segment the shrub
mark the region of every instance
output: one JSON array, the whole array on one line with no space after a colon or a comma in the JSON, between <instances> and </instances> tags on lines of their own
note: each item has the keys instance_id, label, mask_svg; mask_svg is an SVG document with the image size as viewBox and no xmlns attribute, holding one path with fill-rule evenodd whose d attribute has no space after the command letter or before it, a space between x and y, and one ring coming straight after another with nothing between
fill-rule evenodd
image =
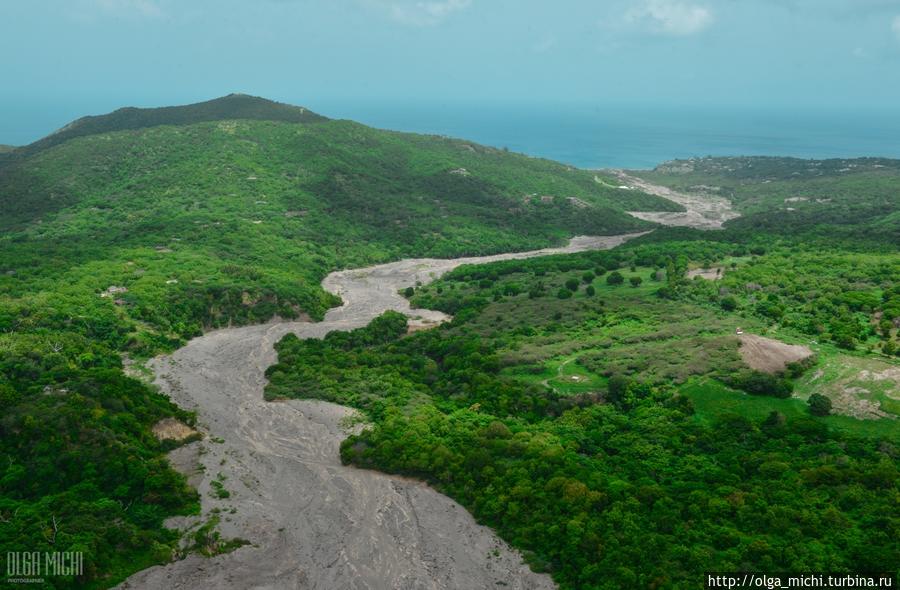
<instances>
[{"instance_id":1,"label":"shrub","mask_svg":"<svg viewBox=\"0 0 900 590\"><path fill-rule=\"evenodd\" d=\"M808 400L809 409L811 414L817 416L826 416L831 413L832 405L831 399L823 395L817 393L813 393Z\"/></svg>"},{"instance_id":2,"label":"shrub","mask_svg":"<svg viewBox=\"0 0 900 590\"><path fill-rule=\"evenodd\" d=\"M790 397L793 391L793 383L789 380L779 376L757 371L747 371L735 375L732 380L731 385L752 395L764 395L782 398L786 398Z\"/></svg>"}]
</instances>

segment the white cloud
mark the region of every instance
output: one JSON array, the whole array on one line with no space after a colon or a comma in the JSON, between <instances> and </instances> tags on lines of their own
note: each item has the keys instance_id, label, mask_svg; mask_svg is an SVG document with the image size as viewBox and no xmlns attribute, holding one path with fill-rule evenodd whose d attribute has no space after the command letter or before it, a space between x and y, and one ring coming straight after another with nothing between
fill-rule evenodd
<instances>
[{"instance_id":1,"label":"white cloud","mask_svg":"<svg viewBox=\"0 0 900 590\"><path fill-rule=\"evenodd\" d=\"M891 25L891 29L897 38L900 39L900 14L894 17Z\"/></svg>"},{"instance_id":2,"label":"white cloud","mask_svg":"<svg viewBox=\"0 0 900 590\"><path fill-rule=\"evenodd\" d=\"M705 6L683 2L676 0L644 0L641 5L628 11L625 16L626 22L647 27L651 32L676 36L686 36L698 33L709 27L714 22L714 17L711 11Z\"/></svg>"},{"instance_id":3,"label":"white cloud","mask_svg":"<svg viewBox=\"0 0 900 590\"><path fill-rule=\"evenodd\" d=\"M417 1L400 1L382 2L388 8L390 17L400 23L413 26L432 26L438 24L454 13L463 10L471 4L471 0L419 0Z\"/></svg>"}]
</instances>

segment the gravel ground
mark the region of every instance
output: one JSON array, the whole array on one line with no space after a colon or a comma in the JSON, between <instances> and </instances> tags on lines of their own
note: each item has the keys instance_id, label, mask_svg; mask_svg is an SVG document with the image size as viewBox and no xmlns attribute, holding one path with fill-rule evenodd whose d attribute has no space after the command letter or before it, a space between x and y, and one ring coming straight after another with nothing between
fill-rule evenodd
<instances>
[{"instance_id":1,"label":"gravel ground","mask_svg":"<svg viewBox=\"0 0 900 590\"><path fill-rule=\"evenodd\" d=\"M629 214L640 219L670 226L684 226L707 230L722 229L725 221L741 216L733 209L730 201L719 196L682 193L670 188L653 184L647 181L627 174L623 171L616 170L612 171L623 184L637 188L646 193L655 195L673 201L688 209L684 212L629 212Z\"/></svg>"},{"instance_id":2,"label":"gravel ground","mask_svg":"<svg viewBox=\"0 0 900 590\"><path fill-rule=\"evenodd\" d=\"M205 440L173 451L171 461L197 486L202 498L202 518L174 518L168 526L186 529L208 518L214 509L220 509L222 537L246 539L252 544L213 559L196 556L138 572L122 584L120 588L311 589L553 589L550 576L533 573L517 554L487 528L477 524L464 508L420 482L340 465L339 444L346 436L345 419L354 413L346 407L319 401L264 402L265 369L277 360L273 345L290 331L302 338L320 338L330 331L360 328L388 309L400 310L426 324L444 320L443 313L412 309L397 291L418 281L426 283L459 265L614 247L641 233L620 236L574 238L567 247L485 257L449 260L413 259L361 269L331 273L322 285L345 300L343 306L330 310L323 322L281 322L214 331L193 340L173 354L152 359L150 366L161 389L182 407L196 411ZM227 499L213 497L211 483L220 480L231 494Z\"/></svg>"}]
</instances>

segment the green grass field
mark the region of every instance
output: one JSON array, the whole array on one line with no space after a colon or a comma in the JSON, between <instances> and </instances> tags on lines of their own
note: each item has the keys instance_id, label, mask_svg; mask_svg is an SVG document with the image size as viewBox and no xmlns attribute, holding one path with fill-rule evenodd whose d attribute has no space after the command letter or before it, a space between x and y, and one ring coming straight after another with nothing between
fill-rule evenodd
<instances>
[{"instance_id":1,"label":"green grass field","mask_svg":"<svg viewBox=\"0 0 900 590\"><path fill-rule=\"evenodd\" d=\"M772 412L778 412L789 418L809 417L809 413L806 402L799 397L780 399L764 396L754 396L730 388L715 380L701 378L692 380L680 387L677 391L690 399L694 405L697 420L706 423L713 423L715 419L730 415L738 415L757 422L764 420ZM819 419L831 428L850 435L871 438L888 438L900 441L900 427L897 420L884 419L876 420L862 420L846 416L834 415Z\"/></svg>"}]
</instances>

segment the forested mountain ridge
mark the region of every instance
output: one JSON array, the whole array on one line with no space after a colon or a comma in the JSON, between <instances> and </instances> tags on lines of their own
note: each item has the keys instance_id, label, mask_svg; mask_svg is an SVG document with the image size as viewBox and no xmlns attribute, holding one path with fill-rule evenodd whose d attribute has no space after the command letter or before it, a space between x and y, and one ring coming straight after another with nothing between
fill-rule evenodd
<instances>
[{"instance_id":1,"label":"forested mountain ridge","mask_svg":"<svg viewBox=\"0 0 900 590\"><path fill-rule=\"evenodd\" d=\"M182 125L208 121L232 119L246 119L280 121L299 123L316 123L328 119L305 108L276 102L243 94L231 94L223 97L189 105L152 108L125 107L108 114L82 117L47 136L28 145L13 149L12 157L23 157L65 142L76 137L133 129L139 129L162 125Z\"/></svg>"}]
</instances>

